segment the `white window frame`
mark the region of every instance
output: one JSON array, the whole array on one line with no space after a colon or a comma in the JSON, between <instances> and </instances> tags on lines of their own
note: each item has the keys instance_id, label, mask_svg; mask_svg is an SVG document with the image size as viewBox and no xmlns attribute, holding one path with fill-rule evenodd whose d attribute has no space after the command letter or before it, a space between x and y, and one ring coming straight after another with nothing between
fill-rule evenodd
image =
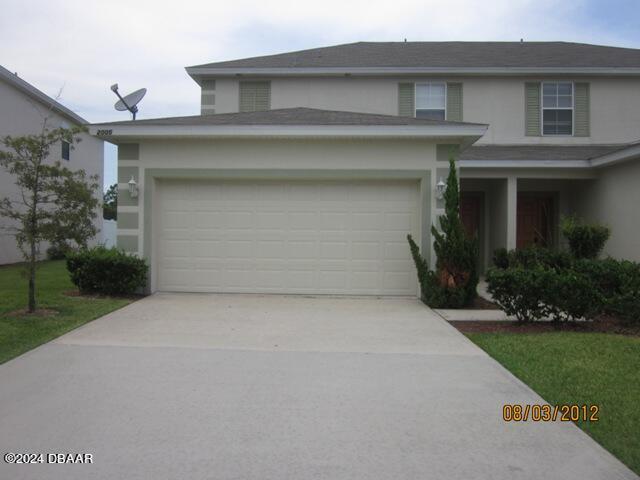
<instances>
[{"instance_id":1,"label":"white window frame","mask_svg":"<svg viewBox=\"0 0 640 480\"><path fill-rule=\"evenodd\" d=\"M575 130L575 81L559 80L547 80L540 83L540 131L542 136L557 137L570 137L574 136ZM572 129L571 134L544 134L544 110L571 110L572 114ZM571 107L566 107L544 108L544 84L557 84L559 83L567 83L571 84L572 94L572 102Z\"/></svg>"},{"instance_id":2,"label":"white window frame","mask_svg":"<svg viewBox=\"0 0 640 480\"><path fill-rule=\"evenodd\" d=\"M414 117L417 118L417 90L418 86L431 85L444 85L444 120L446 121L448 116L447 107L447 101L448 95L447 86L447 82L443 81L428 81L424 82L414 82Z\"/></svg>"}]
</instances>

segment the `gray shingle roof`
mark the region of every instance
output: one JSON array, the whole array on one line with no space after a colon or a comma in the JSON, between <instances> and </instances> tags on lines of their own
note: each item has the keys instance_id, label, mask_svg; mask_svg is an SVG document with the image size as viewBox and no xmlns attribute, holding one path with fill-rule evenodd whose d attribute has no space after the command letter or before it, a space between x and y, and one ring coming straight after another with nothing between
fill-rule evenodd
<instances>
[{"instance_id":1,"label":"gray shingle roof","mask_svg":"<svg viewBox=\"0 0 640 480\"><path fill-rule=\"evenodd\" d=\"M190 68L289 68L376 67L539 67L559 68L568 67L592 67L596 68L615 67L640 67L640 50L636 49L565 42L359 42L292 52L198 65Z\"/></svg>"},{"instance_id":2,"label":"gray shingle roof","mask_svg":"<svg viewBox=\"0 0 640 480\"><path fill-rule=\"evenodd\" d=\"M619 145L588 145L572 146L538 145L494 145L474 146L467 149L461 153L460 160L480 161L485 160L508 161L522 161L527 160L550 161L583 160L588 160L629 147L634 144Z\"/></svg>"},{"instance_id":3,"label":"gray shingle roof","mask_svg":"<svg viewBox=\"0 0 640 480\"><path fill-rule=\"evenodd\" d=\"M349 125L355 126L360 125L378 126L443 125L483 125L461 122L454 122L385 115L313 109L309 108L288 108L256 112L234 113L162 118L131 121L108 122L93 125L169 125L173 126L182 125L192 126L221 125Z\"/></svg>"}]
</instances>

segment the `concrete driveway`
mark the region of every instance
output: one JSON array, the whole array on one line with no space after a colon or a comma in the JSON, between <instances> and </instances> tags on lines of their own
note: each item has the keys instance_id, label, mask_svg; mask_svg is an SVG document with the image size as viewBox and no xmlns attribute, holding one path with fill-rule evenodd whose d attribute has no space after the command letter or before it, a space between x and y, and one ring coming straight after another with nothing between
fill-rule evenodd
<instances>
[{"instance_id":1,"label":"concrete driveway","mask_svg":"<svg viewBox=\"0 0 640 480\"><path fill-rule=\"evenodd\" d=\"M607 479L637 477L571 423L504 423L501 416L504 403L541 403L541 399L416 299L322 298L274 296L164 294L152 296L91 323L0 367L0 452L85 453L93 455L93 465L0 465L0 478L23 479L332 479Z\"/></svg>"}]
</instances>

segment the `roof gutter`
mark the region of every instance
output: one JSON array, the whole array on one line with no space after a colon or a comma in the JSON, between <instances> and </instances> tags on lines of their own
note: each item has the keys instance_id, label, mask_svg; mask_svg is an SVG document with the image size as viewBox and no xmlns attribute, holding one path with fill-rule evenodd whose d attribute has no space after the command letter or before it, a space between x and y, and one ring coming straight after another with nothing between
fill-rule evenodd
<instances>
[{"instance_id":1,"label":"roof gutter","mask_svg":"<svg viewBox=\"0 0 640 480\"><path fill-rule=\"evenodd\" d=\"M198 82L200 77L212 76L219 77L250 76L373 76L446 75L455 74L477 76L506 75L520 76L563 75L608 76L640 76L640 68L636 67L277 67L273 68L253 67L218 67L195 66L184 68L192 78Z\"/></svg>"},{"instance_id":2,"label":"roof gutter","mask_svg":"<svg viewBox=\"0 0 640 480\"><path fill-rule=\"evenodd\" d=\"M458 165L462 168L589 168L593 166L589 160L460 160Z\"/></svg>"}]
</instances>

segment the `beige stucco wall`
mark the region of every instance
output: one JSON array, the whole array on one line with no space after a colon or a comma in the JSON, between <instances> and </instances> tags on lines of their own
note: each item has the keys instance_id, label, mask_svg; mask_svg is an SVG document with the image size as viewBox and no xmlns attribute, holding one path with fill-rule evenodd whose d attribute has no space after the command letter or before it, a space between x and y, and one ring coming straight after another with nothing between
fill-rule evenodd
<instances>
[{"instance_id":1,"label":"beige stucco wall","mask_svg":"<svg viewBox=\"0 0 640 480\"><path fill-rule=\"evenodd\" d=\"M489 130L478 143L505 144L561 144L620 143L636 141L640 136L640 79L595 77L591 78L539 78L505 77L500 78L460 77L427 78L421 77L403 78L321 77L287 78L271 78L271 105L272 109L302 107L398 115L398 86L399 81L414 82L433 80L457 82L463 82L463 117L465 121L490 124ZM526 81L547 80L572 80L590 83L591 115L591 137L552 136L542 137L528 137L524 135L524 85ZM218 79L216 83L216 113L238 112L238 79Z\"/></svg>"},{"instance_id":2,"label":"beige stucco wall","mask_svg":"<svg viewBox=\"0 0 640 480\"><path fill-rule=\"evenodd\" d=\"M397 140L382 140L362 139L342 140L333 138L324 140L304 139L284 139L262 140L240 139L202 140L171 140L141 141L140 146L140 165L145 168L282 169L312 169L316 170L337 169L428 169L435 161L435 144L427 141L401 139Z\"/></svg>"},{"instance_id":3,"label":"beige stucco wall","mask_svg":"<svg viewBox=\"0 0 640 480\"><path fill-rule=\"evenodd\" d=\"M598 222L609 226L612 231L611 237L605 246L603 254L625 259L640 261L640 237L638 230L640 223L640 188L638 188L640 176L640 160L636 159L631 161L599 169L599 178L589 182L574 192L577 213L586 219Z\"/></svg>"},{"instance_id":4,"label":"beige stucco wall","mask_svg":"<svg viewBox=\"0 0 640 480\"><path fill-rule=\"evenodd\" d=\"M43 119L49 116L48 125L52 128L72 125L71 120L51 112L44 105L28 96L9 84L0 80L0 136L13 135L37 134L41 131ZM103 142L87 134L80 135L82 140L71 152L69 163L61 159L61 147L52 149L50 159L52 161L60 160L71 169L83 169L90 175L99 175L99 183L102 187L104 150ZM22 261L22 256L16 246L14 237L8 234L0 229L0 264L11 263ZM14 198L18 191L14 184L15 178L0 168L0 198L7 196ZM100 230L102 226L102 213L100 209L96 224ZM0 218L0 227L9 225L7 218ZM46 250L46 245L42 245L42 253Z\"/></svg>"}]
</instances>

